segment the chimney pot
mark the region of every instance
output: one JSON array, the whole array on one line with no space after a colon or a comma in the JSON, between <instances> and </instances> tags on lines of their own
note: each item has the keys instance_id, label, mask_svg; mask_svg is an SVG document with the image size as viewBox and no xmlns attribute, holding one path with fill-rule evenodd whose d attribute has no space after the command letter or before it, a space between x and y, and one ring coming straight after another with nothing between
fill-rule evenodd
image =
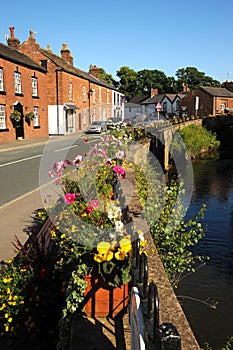
<instances>
[{"instance_id":1,"label":"chimney pot","mask_svg":"<svg viewBox=\"0 0 233 350\"><path fill-rule=\"evenodd\" d=\"M12 25L10 28L9 26L10 32L11 39L12 38L14 38L14 28Z\"/></svg>"}]
</instances>

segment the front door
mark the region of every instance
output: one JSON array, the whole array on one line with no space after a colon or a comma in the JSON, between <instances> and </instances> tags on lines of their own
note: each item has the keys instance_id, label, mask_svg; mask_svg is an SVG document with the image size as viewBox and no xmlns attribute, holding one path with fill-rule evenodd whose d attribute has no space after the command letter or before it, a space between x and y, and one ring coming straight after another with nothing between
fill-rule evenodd
<instances>
[{"instance_id":1,"label":"front door","mask_svg":"<svg viewBox=\"0 0 233 350\"><path fill-rule=\"evenodd\" d=\"M16 133L16 140L19 139L24 139L24 128L23 111L23 107L20 102L19 104L18 102L18 104L14 106L14 110L16 110L20 112L21 113L21 117L20 121L16 123L15 127Z\"/></svg>"}]
</instances>

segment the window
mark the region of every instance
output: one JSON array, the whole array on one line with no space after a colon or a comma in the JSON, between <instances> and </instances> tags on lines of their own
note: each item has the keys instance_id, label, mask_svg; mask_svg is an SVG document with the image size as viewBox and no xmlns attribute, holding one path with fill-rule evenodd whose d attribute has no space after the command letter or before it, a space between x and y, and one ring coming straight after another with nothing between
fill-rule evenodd
<instances>
[{"instance_id":1,"label":"window","mask_svg":"<svg viewBox=\"0 0 233 350\"><path fill-rule=\"evenodd\" d=\"M86 89L84 85L82 88L82 90L83 102L87 101L86 100Z\"/></svg>"},{"instance_id":2,"label":"window","mask_svg":"<svg viewBox=\"0 0 233 350\"><path fill-rule=\"evenodd\" d=\"M41 66L47 70L47 60L41 60Z\"/></svg>"},{"instance_id":3,"label":"window","mask_svg":"<svg viewBox=\"0 0 233 350\"><path fill-rule=\"evenodd\" d=\"M180 107L180 100L177 100L176 103L176 111L179 111Z\"/></svg>"},{"instance_id":4,"label":"window","mask_svg":"<svg viewBox=\"0 0 233 350\"><path fill-rule=\"evenodd\" d=\"M0 68L0 91L4 91L4 87L3 76L3 70L4 69Z\"/></svg>"},{"instance_id":5,"label":"window","mask_svg":"<svg viewBox=\"0 0 233 350\"><path fill-rule=\"evenodd\" d=\"M93 90L92 99L93 104L96 104L96 93L95 89L91 89Z\"/></svg>"},{"instance_id":6,"label":"window","mask_svg":"<svg viewBox=\"0 0 233 350\"><path fill-rule=\"evenodd\" d=\"M107 88L107 104L109 104L109 90Z\"/></svg>"},{"instance_id":7,"label":"window","mask_svg":"<svg viewBox=\"0 0 233 350\"><path fill-rule=\"evenodd\" d=\"M21 94L22 90L21 85L21 74L18 72L14 72L14 77L15 89L15 93Z\"/></svg>"},{"instance_id":8,"label":"window","mask_svg":"<svg viewBox=\"0 0 233 350\"><path fill-rule=\"evenodd\" d=\"M87 110L83 109L83 124L86 124L86 111Z\"/></svg>"},{"instance_id":9,"label":"window","mask_svg":"<svg viewBox=\"0 0 233 350\"><path fill-rule=\"evenodd\" d=\"M100 86L99 88L99 102L101 105L102 101L101 88Z\"/></svg>"},{"instance_id":10,"label":"window","mask_svg":"<svg viewBox=\"0 0 233 350\"><path fill-rule=\"evenodd\" d=\"M163 102L163 111L167 111L167 102Z\"/></svg>"},{"instance_id":11,"label":"window","mask_svg":"<svg viewBox=\"0 0 233 350\"><path fill-rule=\"evenodd\" d=\"M222 103L224 104L220 104L220 110L225 110L226 108L226 104Z\"/></svg>"},{"instance_id":12,"label":"window","mask_svg":"<svg viewBox=\"0 0 233 350\"><path fill-rule=\"evenodd\" d=\"M39 116L38 107L34 107L34 127L38 127L39 125Z\"/></svg>"},{"instance_id":13,"label":"window","mask_svg":"<svg viewBox=\"0 0 233 350\"><path fill-rule=\"evenodd\" d=\"M0 129L6 129L6 120L5 109L5 105L0 105Z\"/></svg>"},{"instance_id":14,"label":"window","mask_svg":"<svg viewBox=\"0 0 233 350\"><path fill-rule=\"evenodd\" d=\"M92 116L93 114L93 121L97 120L96 119L96 109L94 107L93 112Z\"/></svg>"},{"instance_id":15,"label":"window","mask_svg":"<svg viewBox=\"0 0 233 350\"><path fill-rule=\"evenodd\" d=\"M36 77L32 77L31 79L32 85L32 96L37 97L38 95L37 80L37 78Z\"/></svg>"},{"instance_id":16,"label":"window","mask_svg":"<svg viewBox=\"0 0 233 350\"><path fill-rule=\"evenodd\" d=\"M69 101L72 101L73 99L73 89L72 82L70 82L68 87L68 91Z\"/></svg>"}]
</instances>

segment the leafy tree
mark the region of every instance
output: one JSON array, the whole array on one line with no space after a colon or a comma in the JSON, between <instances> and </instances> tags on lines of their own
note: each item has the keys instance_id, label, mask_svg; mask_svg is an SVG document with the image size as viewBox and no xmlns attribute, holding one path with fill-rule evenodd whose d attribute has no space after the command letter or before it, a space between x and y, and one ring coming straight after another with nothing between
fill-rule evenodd
<instances>
[{"instance_id":1,"label":"leafy tree","mask_svg":"<svg viewBox=\"0 0 233 350\"><path fill-rule=\"evenodd\" d=\"M120 90L125 96L127 100L130 100L133 96L137 96L136 92L137 90L137 74L134 70L129 68L129 67L124 66L120 68L116 75L120 78L120 83L119 81L120 86Z\"/></svg>"},{"instance_id":2,"label":"leafy tree","mask_svg":"<svg viewBox=\"0 0 233 350\"><path fill-rule=\"evenodd\" d=\"M114 79L111 74L106 73L104 69L103 68L99 68L99 73L100 79L114 86L114 87L118 87L119 83L115 80Z\"/></svg>"},{"instance_id":3,"label":"leafy tree","mask_svg":"<svg viewBox=\"0 0 233 350\"><path fill-rule=\"evenodd\" d=\"M164 72L157 70L150 70L146 69L135 72L134 70L127 67L121 67L117 74L120 79L120 89L122 93L126 96L128 100L135 96L141 96L147 93L149 94L152 88L157 88L159 93L174 93L178 92L175 79L172 77L170 78L166 76Z\"/></svg>"},{"instance_id":4,"label":"leafy tree","mask_svg":"<svg viewBox=\"0 0 233 350\"><path fill-rule=\"evenodd\" d=\"M190 88L190 90L194 90L196 87L201 86L209 86L218 87L220 86L220 82L208 76L206 76L204 72L201 72L196 69L198 68L192 67L188 67L184 68L181 68L177 70L176 74L177 80L177 84L180 92L182 89L184 84Z\"/></svg>"}]
</instances>

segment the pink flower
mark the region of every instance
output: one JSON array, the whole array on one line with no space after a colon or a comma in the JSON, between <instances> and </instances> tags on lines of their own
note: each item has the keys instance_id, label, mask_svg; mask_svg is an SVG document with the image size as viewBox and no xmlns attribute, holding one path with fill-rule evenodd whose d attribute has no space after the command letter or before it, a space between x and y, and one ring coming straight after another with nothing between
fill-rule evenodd
<instances>
[{"instance_id":1,"label":"pink flower","mask_svg":"<svg viewBox=\"0 0 233 350\"><path fill-rule=\"evenodd\" d=\"M125 173L125 171L123 167L119 166L114 166L113 168L113 172L114 171L119 175L124 175Z\"/></svg>"},{"instance_id":2,"label":"pink flower","mask_svg":"<svg viewBox=\"0 0 233 350\"><path fill-rule=\"evenodd\" d=\"M78 166L81 162L83 158L82 155L77 155L73 160L72 162L73 164Z\"/></svg>"},{"instance_id":3,"label":"pink flower","mask_svg":"<svg viewBox=\"0 0 233 350\"><path fill-rule=\"evenodd\" d=\"M93 207L89 206L87 206L85 210L87 214L92 214L94 210Z\"/></svg>"},{"instance_id":4,"label":"pink flower","mask_svg":"<svg viewBox=\"0 0 233 350\"><path fill-rule=\"evenodd\" d=\"M95 208L99 206L99 201L95 199L94 199L90 202L90 206L93 208Z\"/></svg>"},{"instance_id":5,"label":"pink flower","mask_svg":"<svg viewBox=\"0 0 233 350\"><path fill-rule=\"evenodd\" d=\"M70 204L74 202L75 198L75 194L71 193L69 193L65 195L64 199L66 203Z\"/></svg>"}]
</instances>

